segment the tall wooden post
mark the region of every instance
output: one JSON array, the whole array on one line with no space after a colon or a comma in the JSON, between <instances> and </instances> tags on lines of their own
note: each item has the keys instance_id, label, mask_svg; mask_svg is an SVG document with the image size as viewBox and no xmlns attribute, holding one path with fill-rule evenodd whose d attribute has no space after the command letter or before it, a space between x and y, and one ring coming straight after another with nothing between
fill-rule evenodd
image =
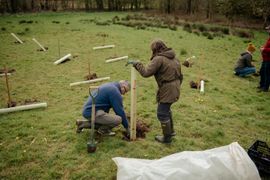
<instances>
[{"instance_id":1,"label":"tall wooden post","mask_svg":"<svg viewBox=\"0 0 270 180\"><path fill-rule=\"evenodd\" d=\"M7 76L8 68L7 70L6 66L4 66L4 70L6 83L8 98L8 107L12 107L11 96L10 95L10 91L8 79L8 74Z\"/></svg>"},{"instance_id":2,"label":"tall wooden post","mask_svg":"<svg viewBox=\"0 0 270 180\"><path fill-rule=\"evenodd\" d=\"M58 38L58 52L59 60L61 58L60 55L60 40Z\"/></svg>"},{"instance_id":3,"label":"tall wooden post","mask_svg":"<svg viewBox=\"0 0 270 180\"><path fill-rule=\"evenodd\" d=\"M90 67L90 62L88 62L88 70L89 80L91 76Z\"/></svg>"},{"instance_id":4,"label":"tall wooden post","mask_svg":"<svg viewBox=\"0 0 270 180\"><path fill-rule=\"evenodd\" d=\"M131 101L130 114L131 112L130 117L130 140L136 140L136 108L137 110L136 105L136 71L134 67L131 67Z\"/></svg>"}]
</instances>

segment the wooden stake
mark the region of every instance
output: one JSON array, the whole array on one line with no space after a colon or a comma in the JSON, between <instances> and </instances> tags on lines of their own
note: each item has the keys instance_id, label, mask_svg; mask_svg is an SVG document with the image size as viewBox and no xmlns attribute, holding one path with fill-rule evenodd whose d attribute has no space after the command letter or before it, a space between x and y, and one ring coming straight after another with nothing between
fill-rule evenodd
<instances>
[{"instance_id":1,"label":"wooden stake","mask_svg":"<svg viewBox=\"0 0 270 180\"><path fill-rule=\"evenodd\" d=\"M59 60L60 58L60 40L58 38L58 50Z\"/></svg>"},{"instance_id":2,"label":"wooden stake","mask_svg":"<svg viewBox=\"0 0 270 180\"><path fill-rule=\"evenodd\" d=\"M7 66L4 66L4 70L6 83L7 88L8 100L8 106L11 107L11 99L9 86L8 77L7 73L8 71L6 67Z\"/></svg>"},{"instance_id":3,"label":"wooden stake","mask_svg":"<svg viewBox=\"0 0 270 180\"><path fill-rule=\"evenodd\" d=\"M136 71L134 67L131 67L131 102L130 113L131 111L130 118L130 140L136 140L136 108L137 110L136 105Z\"/></svg>"},{"instance_id":4,"label":"wooden stake","mask_svg":"<svg viewBox=\"0 0 270 180\"><path fill-rule=\"evenodd\" d=\"M88 69L89 79L91 77L90 68L90 62L88 62Z\"/></svg>"}]
</instances>

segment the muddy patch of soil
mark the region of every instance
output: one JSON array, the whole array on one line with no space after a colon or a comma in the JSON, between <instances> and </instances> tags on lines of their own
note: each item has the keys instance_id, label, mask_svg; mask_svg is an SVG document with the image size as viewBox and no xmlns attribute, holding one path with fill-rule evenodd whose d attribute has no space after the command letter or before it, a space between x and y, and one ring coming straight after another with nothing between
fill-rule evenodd
<instances>
[{"instance_id":1,"label":"muddy patch of soil","mask_svg":"<svg viewBox=\"0 0 270 180\"><path fill-rule=\"evenodd\" d=\"M7 69L7 73L12 73L16 71L15 69ZM4 74L5 73L5 69L0 69L0 74Z\"/></svg>"},{"instance_id":2,"label":"muddy patch of soil","mask_svg":"<svg viewBox=\"0 0 270 180\"><path fill-rule=\"evenodd\" d=\"M198 82L190 81L190 87L195 89L199 89L200 87L199 83Z\"/></svg>"},{"instance_id":3,"label":"muddy patch of soil","mask_svg":"<svg viewBox=\"0 0 270 180\"><path fill-rule=\"evenodd\" d=\"M195 63L185 60L182 64L184 66L190 68L188 67L193 67L191 66Z\"/></svg>"},{"instance_id":4,"label":"muddy patch of soil","mask_svg":"<svg viewBox=\"0 0 270 180\"><path fill-rule=\"evenodd\" d=\"M36 50L38 51L43 51L43 49L41 48L39 49ZM48 50L48 47L43 47L47 50Z\"/></svg>"},{"instance_id":5,"label":"muddy patch of soil","mask_svg":"<svg viewBox=\"0 0 270 180\"><path fill-rule=\"evenodd\" d=\"M84 79L89 80L95 79L98 78L96 73L91 73L89 74L84 77Z\"/></svg>"},{"instance_id":6,"label":"muddy patch of soil","mask_svg":"<svg viewBox=\"0 0 270 180\"><path fill-rule=\"evenodd\" d=\"M137 119L136 124L136 137L139 138L144 138L146 137L146 133L150 131L150 125L149 125L142 121L144 120L141 119ZM121 139L128 141L130 141L130 137L125 130L123 133L123 138ZM127 118L130 123L130 117L131 116L127 115Z\"/></svg>"},{"instance_id":7,"label":"muddy patch of soil","mask_svg":"<svg viewBox=\"0 0 270 180\"><path fill-rule=\"evenodd\" d=\"M12 102L8 102L7 105L8 108L13 107L14 107L18 104L14 101L10 101Z\"/></svg>"},{"instance_id":8,"label":"muddy patch of soil","mask_svg":"<svg viewBox=\"0 0 270 180\"><path fill-rule=\"evenodd\" d=\"M39 102L37 99L25 99L22 103L23 105L27 105L32 104Z\"/></svg>"}]
</instances>

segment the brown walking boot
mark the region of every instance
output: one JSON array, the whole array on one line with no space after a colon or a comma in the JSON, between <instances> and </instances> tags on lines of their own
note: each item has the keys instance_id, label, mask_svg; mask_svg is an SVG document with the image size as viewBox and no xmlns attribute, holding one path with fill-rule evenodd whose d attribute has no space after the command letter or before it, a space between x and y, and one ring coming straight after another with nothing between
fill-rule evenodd
<instances>
[{"instance_id":1,"label":"brown walking boot","mask_svg":"<svg viewBox=\"0 0 270 180\"><path fill-rule=\"evenodd\" d=\"M76 120L77 130L76 131L77 133L81 133L84 127L85 128L89 128L87 129L91 128L91 124L90 121L86 120Z\"/></svg>"}]
</instances>

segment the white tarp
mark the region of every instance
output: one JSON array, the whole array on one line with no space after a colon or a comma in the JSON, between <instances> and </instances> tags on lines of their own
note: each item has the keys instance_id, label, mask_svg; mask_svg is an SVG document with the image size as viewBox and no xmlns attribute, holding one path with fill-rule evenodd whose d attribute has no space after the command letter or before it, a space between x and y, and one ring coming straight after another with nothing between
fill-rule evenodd
<instances>
[{"instance_id":1,"label":"white tarp","mask_svg":"<svg viewBox=\"0 0 270 180\"><path fill-rule=\"evenodd\" d=\"M155 160L151 160L128 158L117 157L113 159L118 168L117 177L118 180L189 180L261 180L257 169L255 165L249 157L245 150L236 142L229 145L203 151L186 151L174 154Z\"/></svg>"}]
</instances>

